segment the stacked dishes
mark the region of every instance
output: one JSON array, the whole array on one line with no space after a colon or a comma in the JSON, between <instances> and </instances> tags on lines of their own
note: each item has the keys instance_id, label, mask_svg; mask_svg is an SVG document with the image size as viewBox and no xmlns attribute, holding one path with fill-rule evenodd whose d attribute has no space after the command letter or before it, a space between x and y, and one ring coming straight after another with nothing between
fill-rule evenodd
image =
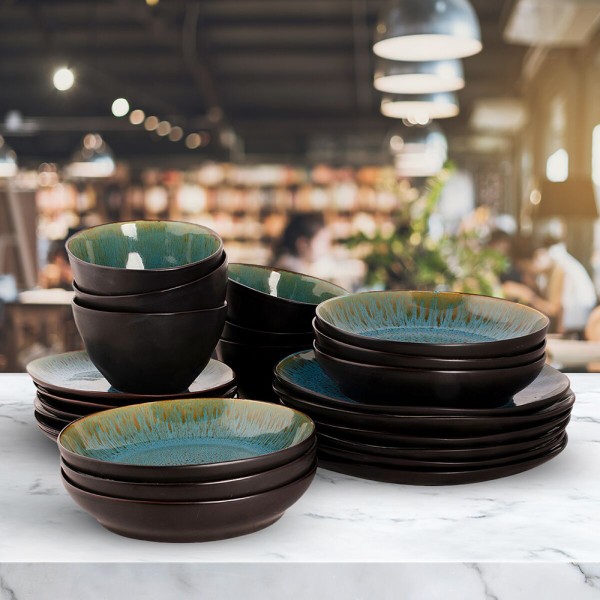
<instances>
[{"instance_id":1,"label":"stacked dishes","mask_svg":"<svg viewBox=\"0 0 600 600\"><path fill-rule=\"evenodd\" d=\"M67 241L67 249L75 280L73 310L76 324L91 360L104 377L118 390L132 394L177 394L188 388L206 366L221 334L226 315L227 260L220 237L211 230L196 224L167 221L133 221L99 226L77 233Z\"/></svg>"},{"instance_id":2,"label":"stacked dishes","mask_svg":"<svg viewBox=\"0 0 600 600\"><path fill-rule=\"evenodd\" d=\"M49 437L55 439L63 428L75 420L92 413L126 405L171 398L202 397L233 397L236 392L235 377L233 372L227 365L212 359L185 392L169 396L152 395L140 395L121 392L112 387L96 368L85 351L60 354L38 359L28 364L27 369L37 388L37 395L34 401L36 421L41 430Z\"/></svg>"},{"instance_id":3,"label":"stacked dishes","mask_svg":"<svg viewBox=\"0 0 600 600\"><path fill-rule=\"evenodd\" d=\"M334 471L374 480L417 485L446 485L479 482L515 474L532 468L554 457L563 450L567 442L566 428L575 398L566 376L546 365L534 381L502 406L490 408L454 408L429 405L426 397L399 396L397 404L390 404L390 396L380 396L377 387L373 388L371 404L363 403L349 398L321 368L313 351L304 351L286 358L276 366L274 388L283 404L302 411L314 420L317 428L319 465Z\"/></svg>"},{"instance_id":4,"label":"stacked dishes","mask_svg":"<svg viewBox=\"0 0 600 600\"><path fill-rule=\"evenodd\" d=\"M250 533L274 523L306 491L316 472L316 456L314 425L308 417L286 407L254 401L206 398L192 398L173 401L154 402L123 407L88 416L66 427L59 436L63 483L74 500L109 530L125 536L148 540L173 542L214 540Z\"/></svg>"},{"instance_id":5,"label":"stacked dishes","mask_svg":"<svg viewBox=\"0 0 600 600\"><path fill-rule=\"evenodd\" d=\"M217 348L217 357L232 367L236 374L240 396L276 399L271 389L273 367L284 357L299 350L311 348L313 341L312 323L317 305L324 300L346 294L344 289L329 282L302 274L255 265L231 264L229 268L229 280L227 292L228 314L221 340Z\"/></svg>"}]
</instances>

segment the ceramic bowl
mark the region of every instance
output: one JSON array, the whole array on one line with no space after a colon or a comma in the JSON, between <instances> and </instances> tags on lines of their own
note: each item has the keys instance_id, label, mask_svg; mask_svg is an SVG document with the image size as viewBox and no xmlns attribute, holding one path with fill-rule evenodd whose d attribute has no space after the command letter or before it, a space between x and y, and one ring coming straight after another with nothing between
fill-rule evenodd
<instances>
[{"instance_id":1,"label":"ceramic bowl","mask_svg":"<svg viewBox=\"0 0 600 600\"><path fill-rule=\"evenodd\" d=\"M457 359L405 355L372 350L355 346L341 342L319 331L315 318L313 322L316 343L322 350L330 355L342 359L367 364L403 368L449 370L470 370L508 368L530 363L544 356L546 345L545 341L531 351L511 356L491 358L479 358Z\"/></svg>"},{"instance_id":2,"label":"ceramic bowl","mask_svg":"<svg viewBox=\"0 0 600 600\"><path fill-rule=\"evenodd\" d=\"M196 224L172 221L132 221L107 224L80 231L67 240L66 247L75 280L82 291L97 295L125 295L145 293L180 286L204 277L214 270L222 262L223 246L221 238L212 230Z\"/></svg>"},{"instance_id":3,"label":"ceramic bowl","mask_svg":"<svg viewBox=\"0 0 600 600\"><path fill-rule=\"evenodd\" d=\"M296 346L263 346L255 344L242 344L220 339L216 349L218 359L231 367L236 374L236 380L238 387L238 393L240 397L253 398L270 401L278 401L272 389L274 367L285 357L306 348L306 345Z\"/></svg>"},{"instance_id":4,"label":"ceramic bowl","mask_svg":"<svg viewBox=\"0 0 600 600\"><path fill-rule=\"evenodd\" d=\"M222 338L235 343L250 344L256 344L264 346L303 346L310 349L314 340L314 335L312 331L304 333L280 333L270 332L246 328L227 321L223 329Z\"/></svg>"},{"instance_id":5,"label":"ceramic bowl","mask_svg":"<svg viewBox=\"0 0 600 600\"><path fill-rule=\"evenodd\" d=\"M225 303L227 280L227 272L228 262L224 252L222 262L214 271L201 278L180 286L148 293L127 295L95 295L84 292L78 287L76 282L72 283L74 291L79 304L88 308L99 310L122 312L150 313L161 312L182 312L214 308L221 306Z\"/></svg>"},{"instance_id":6,"label":"ceramic bowl","mask_svg":"<svg viewBox=\"0 0 600 600\"><path fill-rule=\"evenodd\" d=\"M72 306L75 322L91 360L112 386L121 391L139 394L162 394L177 393L187 389L206 366L221 334L227 313L227 304L214 309L176 313L131 313L100 311L82 307L75 299Z\"/></svg>"},{"instance_id":7,"label":"ceramic bowl","mask_svg":"<svg viewBox=\"0 0 600 600\"><path fill-rule=\"evenodd\" d=\"M336 382L345 394L360 402L380 404L395 404L400 405L414 402L417 398L421 406L479 407L481 408L500 406L534 381L541 371L545 362L545 356L531 363L510 368L463 371L406 369L370 365L338 359L323 352L315 344L315 357L325 372Z\"/></svg>"},{"instance_id":8,"label":"ceramic bowl","mask_svg":"<svg viewBox=\"0 0 600 600\"><path fill-rule=\"evenodd\" d=\"M258 494L230 499L201 502L155 502L131 500L90 493L79 488L62 475L65 488L77 504L96 519L104 528L121 535L144 540L168 542L196 542L223 539L250 533L265 528L279 519L287 509L300 499L310 485L316 472L316 468L292 483Z\"/></svg>"},{"instance_id":9,"label":"ceramic bowl","mask_svg":"<svg viewBox=\"0 0 600 600\"><path fill-rule=\"evenodd\" d=\"M335 381L326 374L317 362L313 351L303 351L287 357L276 366L274 384L289 395L316 403L324 407L340 408L365 413L379 413L404 416L409 415L419 416L428 415L455 416L484 416L503 417L518 414L528 414L549 406L566 396L570 387L570 382L567 376L549 365L545 365L539 375L532 383L499 407L486 408L478 407L457 408L453 407L437 407L423 405L419 396L412 399L407 398L405 393L401 395L402 402L407 404L394 404L360 403L343 393Z\"/></svg>"},{"instance_id":10,"label":"ceramic bowl","mask_svg":"<svg viewBox=\"0 0 600 600\"><path fill-rule=\"evenodd\" d=\"M68 479L81 489L93 493L127 499L135 500L169 502L190 502L229 499L262 493L291 483L314 469L316 462L316 443L307 453L287 464L255 474L243 477L209 482L189 483L144 483L102 478L82 473L70 467L63 461L61 466Z\"/></svg>"},{"instance_id":11,"label":"ceramic bowl","mask_svg":"<svg viewBox=\"0 0 600 600\"><path fill-rule=\"evenodd\" d=\"M311 331L311 322L315 315L315 307L324 300L346 294L344 289L329 282L299 273L255 265L235 263L229 265L229 282L227 292L227 300L229 305L228 320L233 323L247 328L273 332L305 333Z\"/></svg>"},{"instance_id":12,"label":"ceramic bowl","mask_svg":"<svg viewBox=\"0 0 600 600\"><path fill-rule=\"evenodd\" d=\"M443 358L489 358L522 354L533 350L544 342L550 320L538 311L519 304L491 297L456 293L400 291L396 292L366 292L328 300L319 305L316 311L318 330L343 343L386 353Z\"/></svg>"},{"instance_id":13,"label":"ceramic bowl","mask_svg":"<svg viewBox=\"0 0 600 600\"><path fill-rule=\"evenodd\" d=\"M59 400L69 399L96 402L103 405L118 406L154 400L164 400L185 397L217 397L223 395L223 391L235 386L235 375L229 366L211 358L207 365L187 389L179 393L162 395L158 394L132 394L120 391L112 387L92 362L86 351L76 351L42 357L29 363L26 368L39 391L43 394Z\"/></svg>"},{"instance_id":14,"label":"ceramic bowl","mask_svg":"<svg viewBox=\"0 0 600 600\"><path fill-rule=\"evenodd\" d=\"M306 453L314 442L314 425L308 417L292 409L272 404L247 400L214 398L206 399L199 398L154 402L122 407L91 415L74 422L63 430L58 440L61 457L69 466L85 473L105 478L145 482L197 482L236 478L254 474L286 464Z\"/></svg>"}]
</instances>

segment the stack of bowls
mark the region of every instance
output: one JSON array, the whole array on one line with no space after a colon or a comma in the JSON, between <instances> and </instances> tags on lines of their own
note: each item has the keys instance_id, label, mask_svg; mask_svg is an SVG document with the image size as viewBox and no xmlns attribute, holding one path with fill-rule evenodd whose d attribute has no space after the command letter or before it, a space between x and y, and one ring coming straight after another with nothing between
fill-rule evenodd
<instances>
[{"instance_id":1,"label":"stack of bowls","mask_svg":"<svg viewBox=\"0 0 600 600\"><path fill-rule=\"evenodd\" d=\"M240 396L276 400L271 390L273 367L284 357L299 350L311 348L314 339L312 323L317 305L324 300L346 294L344 289L329 282L303 274L256 265L242 264L230 264L229 269L229 280L227 292L228 314L221 340L217 348L217 357L232 367L236 374Z\"/></svg>"},{"instance_id":2,"label":"stack of bowls","mask_svg":"<svg viewBox=\"0 0 600 600\"><path fill-rule=\"evenodd\" d=\"M107 529L125 536L153 541L184 542L215 540L246 534L269 526L303 495L313 479L316 468L316 455L314 425L308 417L286 407L255 401L206 398L198 398L131 405L91 415L73 423L63 430L58 439L61 461L63 483L75 502Z\"/></svg>"},{"instance_id":3,"label":"stack of bowls","mask_svg":"<svg viewBox=\"0 0 600 600\"><path fill-rule=\"evenodd\" d=\"M229 366L212 359L186 391L173 395L141 395L122 392L113 388L96 368L85 351L78 351L40 358L29 363L27 370L34 382L37 393L34 403L36 420L40 429L49 437L55 439L63 428L75 420L93 413L131 404L175 398L198 397L232 397L236 394L235 375Z\"/></svg>"},{"instance_id":4,"label":"stack of bowls","mask_svg":"<svg viewBox=\"0 0 600 600\"><path fill-rule=\"evenodd\" d=\"M379 480L418 484L450 484L485 480L524 471L558 454L566 446L566 429L574 399L567 377L544 364L548 318L532 309L498 299L460 294L413 292L376 292L344 296L323 302L317 309L314 352L304 352L288 357L276 366L274 388L282 402L313 417L317 425L321 465L338 471Z\"/></svg>"},{"instance_id":5,"label":"stack of bowls","mask_svg":"<svg viewBox=\"0 0 600 600\"><path fill-rule=\"evenodd\" d=\"M91 360L112 386L123 392L138 394L175 394L187 389L207 364L223 329L226 313L227 260L220 237L210 229L196 224L170 221L132 221L98 226L77 233L68 240L66 246L74 276L75 298L73 304L75 321Z\"/></svg>"}]
</instances>

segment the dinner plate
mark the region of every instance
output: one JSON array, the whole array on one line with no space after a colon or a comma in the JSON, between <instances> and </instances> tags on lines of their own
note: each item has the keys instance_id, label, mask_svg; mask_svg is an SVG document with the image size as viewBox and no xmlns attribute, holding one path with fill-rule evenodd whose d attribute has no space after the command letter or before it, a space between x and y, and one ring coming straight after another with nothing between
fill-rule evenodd
<instances>
[{"instance_id":1,"label":"dinner plate","mask_svg":"<svg viewBox=\"0 0 600 600\"><path fill-rule=\"evenodd\" d=\"M94 365L85 351L76 351L44 357L33 361L27 365L27 371L35 383L52 393L66 394L77 399L86 398L97 398L105 401L111 399L127 404L157 400L203 396L211 395L214 390L230 386L234 383L235 377L231 368L217 360L211 359L205 368L185 392L171 395L143 395L120 392L111 386Z\"/></svg>"},{"instance_id":2,"label":"dinner plate","mask_svg":"<svg viewBox=\"0 0 600 600\"><path fill-rule=\"evenodd\" d=\"M488 435L521 429L550 421L571 409L575 401L575 396L572 392L552 405L530 414L511 414L505 417L485 416L462 417L456 416L426 415L422 416L408 415L365 414L347 409L332 408L287 395L275 386L274 388L284 404L308 414L312 418L325 423L400 433L411 435L443 435L453 437L461 435Z\"/></svg>"},{"instance_id":3,"label":"dinner plate","mask_svg":"<svg viewBox=\"0 0 600 600\"><path fill-rule=\"evenodd\" d=\"M62 427L53 420L48 418L37 411L34 411L34 416L37 423L38 427L46 436L55 441L60 432Z\"/></svg>"},{"instance_id":4,"label":"dinner plate","mask_svg":"<svg viewBox=\"0 0 600 600\"><path fill-rule=\"evenodd\" d=\"M275 368L275 378L278 383L294 395L334 407L347 408L366 413L380 413L400 415L410 415L505 416L511 414L534 412L553 403L565 396L571 384L567 376L548 365L544 366L541 372L534 381L502 406L493 408L459 408L420 406L415 403L410 406L401 406L377 404L363 404L351 399L341 391L339 387L320 367L315 357L314 350L299 352L283 359ZM374 389L374 395L378 390Z\"/></svg>"},{"instance_id":5,"label":"dinner plate","mask_svg":"<svg viewBox=\"0 0 600 600\"><path fill-rule=\"evenodd\" d=\"M504 465L470 470L431 470L427 471L403 469L374 464L365 464L348 461L322 451L319 457L319 467L347 475L377 481L409 485L452 485L482 482L514 475L534 468L554 458L563 451L569 439L565 436L562 442L542 455L535 458L509 463Z\"/></svg>"},{"instance_id":6,"label":"dinner plate","mask_svg":"<svg viewBox=\"0 0 600 600\"><path fill-rule=\"evenodd\" d=\"M529 450L523 451L510 456L462 461L438 460L420 460L394 456L385 456L367 451L364 446L362 450L351 450L342 448L337 445L327 436L323 435L319 438L318 445L319 452L324 452L328 455L352 462L385 466L404 469L429 470L468 470L499 466L518 461L533 459L543 455L556 446L561 444L567 434L563 432L556 437Z\"/></svg>"}]
</instances>

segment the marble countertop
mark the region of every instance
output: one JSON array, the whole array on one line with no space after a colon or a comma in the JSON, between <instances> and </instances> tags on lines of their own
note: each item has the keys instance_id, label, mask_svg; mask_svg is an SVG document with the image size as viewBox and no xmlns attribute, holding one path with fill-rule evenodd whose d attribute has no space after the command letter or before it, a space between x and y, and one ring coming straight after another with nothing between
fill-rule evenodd
<instances>
[{"instance_id":1,"label":"marble countertop","mask_svg":"<svg viewBox=\"0 0 600 600\"><path fill-rule=\"evenodd\" d=\"M0 375L0 563L63 562L67 563L102 562L220 563L302 562L421 563L438 562L557 562L600 563L600 375L578 374L570 376L577 398L568 432L570 439L567 449L557 458L527 473L484 483L446 487L412 487L366 481L320 469L309 491L281 520L266 530L236 539L200 544L162 544L132 540L109 533L75 505L63 488L59 476L59 456L55 445L38 431L33 416L34 386L26 374Z\"/></svg>"}]
</instances>

